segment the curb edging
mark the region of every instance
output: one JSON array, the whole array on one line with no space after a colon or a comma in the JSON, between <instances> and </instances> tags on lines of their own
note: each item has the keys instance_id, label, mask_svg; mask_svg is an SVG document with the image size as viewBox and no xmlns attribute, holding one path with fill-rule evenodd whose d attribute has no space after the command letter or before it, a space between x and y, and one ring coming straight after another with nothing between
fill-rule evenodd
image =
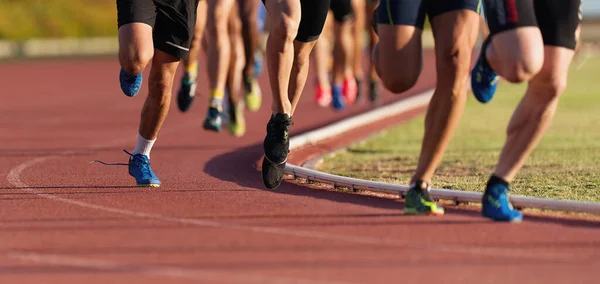
<instances>
[{"instance_id":1,"label":"curb edging","mask_svg":"<svg viewBox=\"0 0 600 284\"><path fill-rule=\"evenodd\" d=\"M290 150L316 144L357 127L365 126L371 123L415 109L426 106L433 94L433 90L428 91L370 111L294 137L290 138ZM396 194L400 197L404 197L410 186L364 180L336 175L326 173L291 164L286 164L285 172L292 175L294 179L300 177L311 181L327 183L350 188L354 190L362 190L392 194ZM600 203L583 202L567 200L559 200L512 195L510 199L514 206L520 208L532 208L562 211L588 213L600 214ZM434 199L452 200L455 204L464 203L481 203L483 193L475 192L441 189L431 189L430 193Z\"/></svg>"}]
</instances>

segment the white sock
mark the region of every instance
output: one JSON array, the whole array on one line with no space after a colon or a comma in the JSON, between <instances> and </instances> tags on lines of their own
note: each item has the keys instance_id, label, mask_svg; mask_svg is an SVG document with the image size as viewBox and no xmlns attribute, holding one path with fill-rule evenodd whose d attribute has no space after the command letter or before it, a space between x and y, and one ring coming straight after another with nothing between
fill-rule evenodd
<instances>
[{"instance_id":1,"label":"white sock","mask_svg":"<svg viewBox=\"0 0 600 284\"><path fill-rule=\"evenodd\" d=\"M156 140L156 139L152 140L148 140L139 134L138 135L136 145L132 153L133 154L142 154L148 157L148 160L150 157L150 152Z\"/></svg>"}]
</instances>

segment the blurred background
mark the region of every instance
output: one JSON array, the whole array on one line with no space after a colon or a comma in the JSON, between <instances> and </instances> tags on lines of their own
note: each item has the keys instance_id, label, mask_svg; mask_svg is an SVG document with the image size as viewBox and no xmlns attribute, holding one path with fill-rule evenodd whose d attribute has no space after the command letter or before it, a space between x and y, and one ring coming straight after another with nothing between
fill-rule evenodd
<instances>
[{"instance_id":1,"label":"blurred background","mask_svg":"<svg viewBox=\"0 0 600 284\"><path fill-rule=\"evenodd\" d=\"M111 54L115 52L117 47L116 42L117 27L116 16L116 5L114 0L0 0L0 59L23 56L32 57L46 56L69 55ZM583 0L583 12L584 22L582 32L582 41L595 44L600 38L600 0ZM76 39L93 38L93 41L81 41ZM58 42L53 39L69 39Z\"/></svg>"}]
</instances>

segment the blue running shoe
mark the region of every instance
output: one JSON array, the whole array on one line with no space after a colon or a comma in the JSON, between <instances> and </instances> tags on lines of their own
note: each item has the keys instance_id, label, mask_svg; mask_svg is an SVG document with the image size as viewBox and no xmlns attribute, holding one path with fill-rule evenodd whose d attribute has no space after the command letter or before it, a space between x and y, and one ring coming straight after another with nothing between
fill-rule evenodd
<instances>
[{"instance_id":1,"label":"blue running shoe","mask_svg":"<svg viewBox=\"0 0 600 284\"><path fill-rule=\"evenodd\" d=\"M499 77L493 70L489 65L485 56L485 51L490 41L489 36L482 45L480 55L478 59L474 68L471 73L471 85L473 93L475 97L479 102L484 103L488 103L493 97L497 88Z\"/></svg>"},{"instance_id":2,"label":"blue running shoe","mask_svg":"<svg viewBox=\"0 0 600 284\"><path fill-rule=\"evenodd\" d=\"M493 184L488 186L482 200L482 215L495 221L506 222L514 222L516 223L521 222L523 217L521 212L513 208L513 207L509 200L508 195L509 188L505 185L499 184Z\"/></svg>"},{"instance_id":3,"label":"blue running shoe","mask_svg":"<svg viewBox=\"0 0 600 284\"><path fill-rule=\"evenodd\" d=\"M346 103L345 97L343 95L343 89L341 85L335 84L332 88L332 105L335 110L340 110L340 111L345 109Z\"/></svg>"},{"instance_id":4,"label":"blue running shoe","mask_svg":"<svg viewBox=\"0 0 600 284\"><path fill-rule=\"evenodd\" d=\"M129 160L128 166L130 175L135 178L136 182L139 187L159 187L161 183L150 167L150 163L148 157L142 154L132 154L125 150L123 151L131 156Z\"/></svg>"},{"instance_id":5,"label":"blue running shoe","mask_svg":"<svg viewBox=\"0 0 600 284\"><path fill-rule=\"evenodd\" d=\"M125 72L123 68L121 68L120 73L119 80L120 78L120 85L123 92L126 96L132 97L136 96L141 88L143 79L142 73L141 73L137 75L130 75Z\"/></svg>"}]
</instances>

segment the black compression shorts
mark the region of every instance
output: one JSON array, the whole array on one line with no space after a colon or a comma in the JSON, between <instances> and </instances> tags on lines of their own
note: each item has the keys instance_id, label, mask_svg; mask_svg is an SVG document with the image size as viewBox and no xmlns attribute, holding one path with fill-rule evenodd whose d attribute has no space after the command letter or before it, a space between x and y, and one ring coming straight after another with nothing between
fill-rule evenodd
<instances>
[{"instance_id":1,"label":"black compression shorts","mask_svg":"<svg viewBox=\"0 0 600 284\"><path fill-rule=\"evenodd\" d=\"M449 12L459 10L471 10L479 13L481 6L481 0L381 0L376 12L376 20L378 24L395 25L408 25L423 29L425 19L427 15L431 19L439 15Z\"/></svg>"},{"instance_id":2,"label":"black compression shorts","mask_svg":"<svg viewBox=\"0 0 600 284\"><path fill-rule=\"evenodd\" d=\"M564 48L575 49L576 45L576 37L575 32L581 20L581 0L485 0L485 13L490 31L490 36L505 31L515 29L519 27L534 26L538 26L543 36L544 45L566 47Z\"/></svg>"},{"instance_id":3,"label":"black compression shorts","mask_svg":"<svg viewBox=\"0 0 600 284\"><path fill-rule=\"evenodd\" d=\"M299 24L298 33L295 39L296 41L305 42L311 42L318 39L323 29L330 5L330 0L296 0L301 2L301 19ZM265 0L263 0L264 4Z\"/></svg>"},{"instance_id":4,"label":"black compression shorts","mask_svg":"<svg viewBox=\"0 0 600 284\"><path fill-rule=\"evenodd\" d=\"M343 22L352 18L353 14L353 8L352 10L351 0L331 0L330 7L330 8L333 13L336 22Z\"/></svg>"},{"instance_id":5,"label":"black compression shorts","mask_svg":"<svg viewBox=\"0 0 600 284\"><path fill-rule=\"evenodd\" d=\"M198 0L117 0L118 24L119 28L124 25L137 22L148 24L153 28L153 39L154 47L157 49L182 59L186 59L188 55L191 42L193 36L196 19Z\"/></svg>"}]
</instances>

